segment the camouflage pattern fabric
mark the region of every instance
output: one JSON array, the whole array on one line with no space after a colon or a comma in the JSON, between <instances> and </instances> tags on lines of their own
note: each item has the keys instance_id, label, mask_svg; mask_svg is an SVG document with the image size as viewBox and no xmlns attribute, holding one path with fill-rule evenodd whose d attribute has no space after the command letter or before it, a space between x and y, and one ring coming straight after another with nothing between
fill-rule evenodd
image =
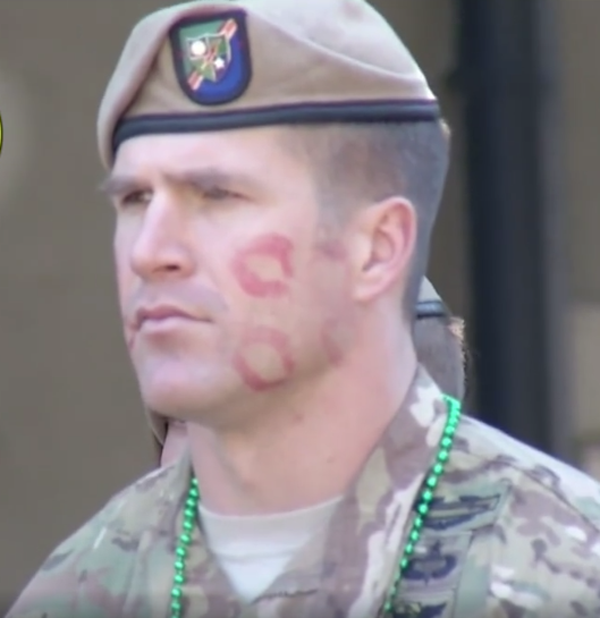
<instances>
[{"instance_id":1,"label":"camouflage pattern fabric","mask_svg":"<svg viewBox=\"0 0 600 618\"><path fill-rule=\"evenodd\" d=\"M418 548L404 576L395 609L395 618L577 618L600 615L600 486L589 477L530 448L467 416L457 432L456 444ZM240 604L197 529L189 559L189 583L184 586L186 608L184 615L189 618L280 618L321 617L376 618L380 613L385 593L393 577L410 524L412 506L433 456L444 424L445 408L440 392L424 370L420 369L405 403L340 504L327 531L311 540L289 567L258 600L248 605ZM115 617L164 618L168 615L176 534L180 531L183 503L192 469L188 457L171 467L151 473L113 498L104 509L63 544L47 560L8 614L8 618L98 618Z\"/></svg>"}]
</instances>

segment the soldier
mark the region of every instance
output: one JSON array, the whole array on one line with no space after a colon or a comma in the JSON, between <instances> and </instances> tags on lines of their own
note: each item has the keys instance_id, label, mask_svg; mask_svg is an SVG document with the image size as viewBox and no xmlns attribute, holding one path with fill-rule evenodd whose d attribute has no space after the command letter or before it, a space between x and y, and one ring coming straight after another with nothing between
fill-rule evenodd
<instances>
[{"instance_id":1,"label":"soldier","mask_svg":"<svg viewBox=\"0 0 600 618\"><path fill-rule=\"evenodd\" d=\"M465 415L458 400L443 394L416 359L412 330L420 283L426 271L430 238L445 180L449 153L438 103L413 58L385 20L363 0L202 0L166 8L145 18L134 28L100 106L98 134L102 162L110 172L105 188L116 208L115 261L125 332L145 407L187 423L190 455L126 488L50 556L8 614L12 618L83 616L259 617L343 617L567 618L600 615L600 486L591 478Z\"/></svg>"},{"instance_id":2,"label":"soldier","mask_svg":"<svg viewBox=\"0 0 600 618\"><path fill-rule=\"evenodd\" d=\"M428 279L424 279L421 286L416 311L416 319L414 327L414 342L417 358L443 392L459 400L463 399L465 388L465 358L462 320L451 316L441 298ZM177 460L184 450L187 443L186 423L161 417L149 411L147 415L152 430L153 440L158 465L167 465Z\"/></svg>"}]
</instances>

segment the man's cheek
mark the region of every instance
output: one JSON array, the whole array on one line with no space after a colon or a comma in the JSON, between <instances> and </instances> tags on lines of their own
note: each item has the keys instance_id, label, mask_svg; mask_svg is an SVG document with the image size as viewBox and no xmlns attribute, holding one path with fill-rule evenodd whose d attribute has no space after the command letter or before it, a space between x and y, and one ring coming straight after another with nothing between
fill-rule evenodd
<instances>
[{"instance_id":1,"label":"man's cheek","mask_svg":"<svg viewBox=\"0 0 600 618\"><path fill-rule=\"evenodd\" d=\"M354 323L351 298L351 272L348 253L342 240L331 238L320 242L315 247L314 263L316 275L314 283L315 303L319 304L323 313L322 323L319 337L324 355L328 363L335 366L342 363L351 344L354 331Z\"/></svg>"},{"instance_id":2,"label":"man's cheek","mask_svg":"<svg viewBox=\"0 0 600 618\"><path fill-rule=\"evenodd\" d=\"M121 262L117 259L116 268L116 283L118 302L124 335L127 346L130 350L133 348L134 340L134 330L132 324L132 308L135 285L135 278L130 270Z\"/></svg>"}]
</instances>

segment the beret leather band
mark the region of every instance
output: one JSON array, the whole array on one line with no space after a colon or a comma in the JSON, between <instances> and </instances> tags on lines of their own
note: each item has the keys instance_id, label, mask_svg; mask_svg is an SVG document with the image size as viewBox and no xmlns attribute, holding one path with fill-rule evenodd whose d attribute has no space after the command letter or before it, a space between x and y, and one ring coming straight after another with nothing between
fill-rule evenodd
<instances>
[{"instance_id":1,"label":"beret leather band","mask_svg":"<svg viewBox=\"0 0 600 618\"><path fill-rule=\"evenodd\" d=\"M196 132L226 130L286 124L290 125L299 124L306 125L324 123L414 122L437 121L442 117L437 101L428 100L418 101L370 101L346 101L337 103L282 105L266 108L246 109L238 111L216 112L160 114L139 116L121 119L117 124L112 141L113 157L124 140L150 134L176 134Z\"/></svg>"}]
</instances>

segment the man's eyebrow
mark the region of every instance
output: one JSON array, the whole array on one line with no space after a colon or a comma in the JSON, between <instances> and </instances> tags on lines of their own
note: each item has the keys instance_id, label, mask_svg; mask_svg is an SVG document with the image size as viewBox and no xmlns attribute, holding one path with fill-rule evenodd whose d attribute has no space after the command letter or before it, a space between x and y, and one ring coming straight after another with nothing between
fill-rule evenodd
<instances>
[{"instance_id":1,"label":"man's eyebrow","mask_svg":"<svg viewBox=\"0 0 600 618\"><path fill-rule=\"evenodd\" d=\"M110 174L98 186L98 190L102 193L110 197L113 197L117 195L122 195L133 190L139 189L140 185L139 181L133 177L124 175Z\"/></svg>"},{"instance_id":2,"label":"man's eyebrow","mask_svg":"<svg viewBox=\"0 0 600 618\"><path fill-rule=\"evenodd\" d=\"M251 175L239 172L232 173L212 168L192 169L175 172L168 172L163 174L164 179L169 183L176 186L191 186L202 191L212 190L216 187L228 188L238 186L245 188L257 188L258 184L255 178ZM121 195L140 189L142 181L132 176L116 174L110 174L97 186L100 192L110 197Z\"/></svg>"},{"instance_id":3,"label":"man's eyebrow","mask_svg":"<svg viewBox=\"0 0 600 618\"><path fill-rule=\"evenodd\" d=\"M257 186L257 181L253 176L240 172L227 172L214 168L207 168L203 169L194 169L184 170L177 172L166 173L165 178L171 183L175 185L186 186L191 186L201 191L206 190L211 190L216 187L229 188L235 187L248 188L252 188Z\"/></svg>"}]
</instances>

